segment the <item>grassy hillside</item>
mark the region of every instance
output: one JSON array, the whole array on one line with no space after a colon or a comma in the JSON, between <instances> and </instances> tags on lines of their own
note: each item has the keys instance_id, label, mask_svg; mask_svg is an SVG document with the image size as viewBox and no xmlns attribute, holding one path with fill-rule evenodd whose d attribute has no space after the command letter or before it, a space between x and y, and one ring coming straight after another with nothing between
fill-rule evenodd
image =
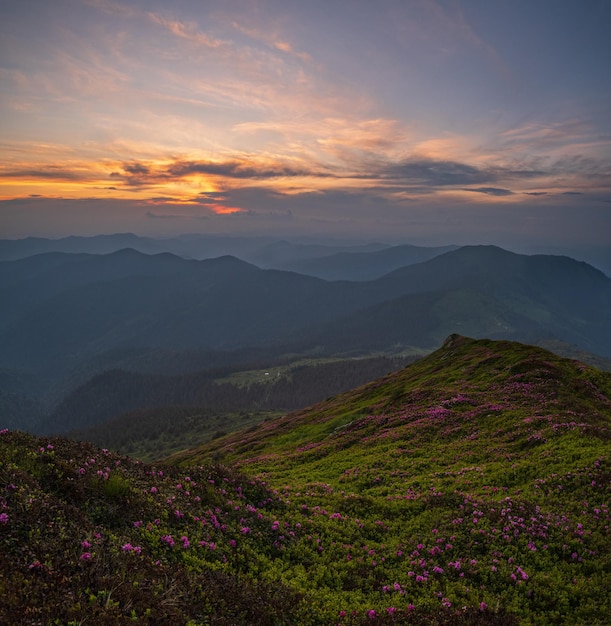
<instances>
[{"instance_id":1,"label":"grassy hillside","mask_svg":"<svg viewBox=\"0 0 611 626\"><path fill-rule=\"evenodd\" d=\"M154 624L604 624L610 611L611 563L609 531L611 375L527 345L452 337L436 352L401 371L310 408L222 438L154 467L86 445L61 439L41 439L11 431L0 432L0 623L23 624ZM224 455L223 466L207 464L213 455Z\"/></svg>"},{"instance_id":2,"label":"grassy hillside","mask_svg":"<svg viewBox=\"0 0 611 626\"><path fill-rule=\"evenodd\" d=\"M313 519L326 518L340 530L342 550L335 546L336 559L327 563L327 579L340 590L354 584L362 592L398 583L406 594L391 592L389 596L404 606L406 597L431 608L438 592L454 606L472 606L476 597L490 606L504 607L531 623L597 623L597 605L606 594L601 590L611 582L608 533L609 459L611 432L611 375L531 346L453 337L439 350L402 371L306 410L215 441L176 460L185 464L200 462L214 453L225 462L265 480L296 507L302 507ZM354 524L378 532L355 542Z\"/></svg>"}]
</instances>

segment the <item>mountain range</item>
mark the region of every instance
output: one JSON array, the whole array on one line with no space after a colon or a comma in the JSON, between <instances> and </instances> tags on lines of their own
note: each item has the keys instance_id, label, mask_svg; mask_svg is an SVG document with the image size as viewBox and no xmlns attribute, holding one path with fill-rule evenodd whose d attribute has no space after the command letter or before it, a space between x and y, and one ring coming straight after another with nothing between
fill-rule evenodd
<instances>
[{"instance_id":1,"label":"mountain range","mask_svg":"<svg viewBox=\"0 0 611 626\"><path fill-rule=\"evenodd\" d=\"M77 378L71 389L94 375L115 367L143 371L136 363L146 360L160 363L170 354L192 361L194 353L200 352L200 370L217 367L216 358L248 349L273 356L290 354L353 355L375 352L431 351L450 333L529 342L562 342L604 357L611 357L611 279L597 269L571 258L546 255L520 255L492 246L467 246L438 254L423 262L404 266L373 280L330 281L289 271L265 270L231 256L195 261L167 253L147 255L128 248L104 255L53 252L0 263L0 366L3 380L43 388L42 396L55 384L57 400L70 391L67 380ZM25 394L7 403L9 411L20 403L26 407L32 398Z\"/></svg>"},{"instance_id":2,"label":"mountain range","mask_svg":"<svg viewBox=\"0 0 611 626\"><path fill-rule=\"evenodd\" d=\"M16 260L43 253L54 252L108 254L128 247L148 255L169 252L186 259L202 260L228 255L237 257L261 268L294 271L330 280L370 280L408 264L422 262L439 254L460 247L455 245L446 245L434 247L401 243L397 244L329 239L279 239L275 237L192 234L160 238L140 236L130 233L90 236L72 236L56 239L29 237L21 239L0 239L0 260ZM572 247L559 245L549 246L511 250L524 254L538 253L571 257L589 263L611 277L611 246Z\"/></svg>"}]
</instances>

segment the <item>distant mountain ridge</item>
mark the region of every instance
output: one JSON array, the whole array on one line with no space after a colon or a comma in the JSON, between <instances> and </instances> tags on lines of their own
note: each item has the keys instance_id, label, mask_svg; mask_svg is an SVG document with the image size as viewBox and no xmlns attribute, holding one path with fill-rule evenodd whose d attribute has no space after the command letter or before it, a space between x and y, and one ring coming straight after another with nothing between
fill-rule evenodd
<instances>
[{"instance_id":1,"label":"distant mountain ridge","mask_svg":"<svg viewBox=\"0 0 611 626\"><path fill-rule=\"evenodd\" d=\"M261 269L230 255L196 262L166 252L148 256L127 248L107 255L52 253L0 263L0 368L60 380L77 370L88 371L95 361L104 362L104 370L123 366L111 354L231 351L259 347L269 354L306 353L357 355L368 352L435 349L451 332L531 343L564 342L603 357L611 357L611 280L593 267L566 257L516 254L493 246L466 246L396 270L371 281L329 281L293 272Z\"/></svg>"},{"instance_id":2,"label":"distant mountain ridge","mask_svg":"<svg viewBox=\"0 0 611 626\"><path fill-rule=\"evenodd\" d=\"M363 252L339 252L332 255L313 259L298 261L286 265L285 269L291 270L329 280L347 280L364 281L376 279L398 268L423 262L452 250L456 250L459 246L424 247L409 245L400 245L380 250Z\"/></svg>"},{"instance_id":3,"label":"distant mountain ridge","mask_svg":"<svg viewBox=\"0 0 611 626\"><path fill-rule=\"evenodd\" d=\"M58 239L31 237L20 239L0 239L0 261L16 260L43 253L54 252L107 254L126 248L132 248L145 254L169 252L187 259L201 260L226 255L232 255L265 269L277 269L295 271L331 280L371 280L407 264L423 261L430 257L458 247L454 245L429 246L372 242L362 243L345 240L323 240L279 239L273 236L242 236L191 234L160 238L139 236L132 233L118 233L106 235L65 237ZM513 251L522 254L538 254L563 255L587 262L611 277L611 245L573 247L566 246L538 246L524 249L509 246Z\"/></svg>"},{"instance_id":4,"label":"distant mountain ridge","mask_svg":"<svg viewBox=\"0 0 611 626\"><path fill-rule=\"evenodd\" d=\"M78 351L83 357L125 345L188 349L195 346L218 349L275 342L319 343L327 335L336 336L336 324L359 325L363 340L351 336L342 349L358 349L361 343L371 344L366 335L375 334L380 315L387 331L393 330L395 343L405 342L404 335L421 346L438 344L453 326L474 315L487 317L486 332L496 323L499 335L518 339L522 333L556 337L602 355L611 355L611 331L607 323L611 306L611 280L587 264L563 257L517 255L492 246L467 246L400 269L371 282L330 282L294 273L261 269L231 257L192 262L167 253L149 256L128 249L105 256L52 254L50 264L47 255L0 264L0 295L5 303L1 317L0 338L4 346L1 365L31 367L36 361L61 358L64 353ZM418 340L418 325L406 330L396 312L405 308L413 322L418 317L431 328L427 338ZM451 294L455 294L453 306L446 306ZM488 312L477 303L487 302Z\"/></svg>"}]
</instances>

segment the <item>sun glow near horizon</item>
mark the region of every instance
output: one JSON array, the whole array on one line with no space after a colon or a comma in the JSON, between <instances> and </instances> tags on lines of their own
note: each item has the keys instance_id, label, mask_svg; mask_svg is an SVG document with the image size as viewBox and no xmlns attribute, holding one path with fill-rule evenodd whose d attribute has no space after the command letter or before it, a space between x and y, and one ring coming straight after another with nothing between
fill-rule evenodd
<instances>
[{"instance_id":1,"label":"sun glow near horizon","mask_svg":"<svg viewBox=\"0 0 611 626\"><path fill-rule=\"evenodd\" d=\"M36 12L17 4L1 8L0 33L6 53L0 63L0 116L0 227L6 236L45 232L37 216L44 206L55 215L55 228L69 234L73 226L56 207L82 201L80 229L112 231L117 209L103 211L104 201L123 208L132 230L144 232L150 225L150 207L192 206L211 217L242 214L241 227L256 233L279 229L298 235L320 230L325 225L384 236L413 235L413 224L425 224L433 240L446 230L447 223L435 217L453 210L459 237L478 230L477 212L461 215L469 204L488 220L498 207L497 236L514 227L504 208L512 205L516 213L557 211L561 224L591 222L588 237L599 240L611 205L611 95L599 81L609 38L596 38L610 8L582 9L566 3L566 16L549 19L549 13L523 2L494 7L482 2L444 5L436 0L389 0L379 7L355 6L342 0L331 7L269 0L259 6L182 0L169 6L155 0L144 10L137 0L59 0L52 5L35 0ZM523 30L519 46L506 28L522 25L527 8L534 28ZM171 209L162 227L175 231L185 226ZM208 221L205 227L229 230L238 227L235 221ZM553 223L546 219L547 228L537 236L554 238ZM548 57L534 54L544 42ZM562 69L570 62L575 70L568 75Z\"/></svg>"}]
</instances>

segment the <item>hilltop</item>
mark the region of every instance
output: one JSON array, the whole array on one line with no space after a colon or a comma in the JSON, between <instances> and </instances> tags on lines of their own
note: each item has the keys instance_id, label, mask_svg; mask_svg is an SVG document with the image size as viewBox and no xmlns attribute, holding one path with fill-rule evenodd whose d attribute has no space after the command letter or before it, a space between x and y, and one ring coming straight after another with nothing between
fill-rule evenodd
<instances>
[{"instance_id":1,"label":"hilltop","mask_svg":"<svg viewBox=\"0 0 611 626\"><path fill-rule=\"evenodd\" d=\"M611 583L609 532L611 375L532 346L505 341L475 340L453 335L435 352L404 369L303 410L256 425L176 456L154 467L87 444L8 431L0 432L0 586L3 595L0 622L19 624L60 623L225 624L602 624L611 610L607 591Z\"/></svg>"}]
</instances>

